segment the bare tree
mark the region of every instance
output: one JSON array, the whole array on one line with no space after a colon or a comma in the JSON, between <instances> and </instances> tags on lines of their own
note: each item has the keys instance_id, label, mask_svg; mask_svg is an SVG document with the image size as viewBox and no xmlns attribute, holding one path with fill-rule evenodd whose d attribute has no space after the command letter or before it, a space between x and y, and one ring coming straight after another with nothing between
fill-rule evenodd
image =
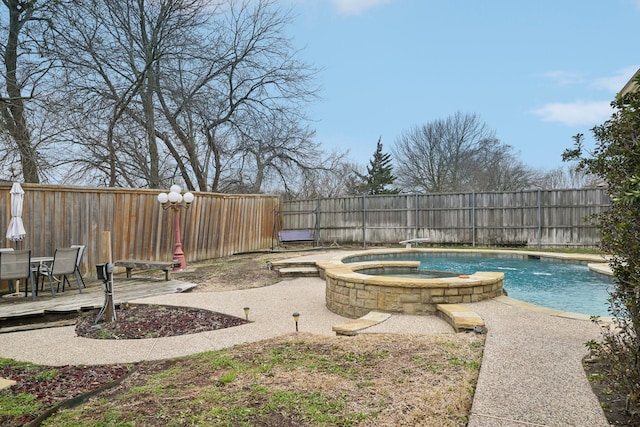
<instances>
[{"instance_id":1,"label":"bare tree","mask_svg":"<svg viewBox=\"0 0 640 427\"><path fill-rule=\"evenodd\" d=\"M174 75L179 78L174 85L163 85L166 96L161 96L164 115L176 134L181 136L182 147L188 147L191 170L200 187L216 191L226 188L235 180L234 188L260 188L266 168L275 173L285 164L302 168L313 167L307 159L317 148L311 141L312 134L305 122L304 105L316 97L317 88L313 86L314 70L305 63L297 59L298 52L292 48L290 40L283 34L292 17L274 7L275 1L257 1L231 2L228 10L216 23L209 49L212 53L203 57L203 67L207 72L186 91L185 86L184 67L174 69ZM182 119L183 126L188 123L200 126L195 132L180 134L177 130L177 122L174 118ZM235 165L235 171L224 171L220 168L224 165ZM185 120L186 115L195 119ZM249 179L246 173L253 173ZM167 87L177 89L167 91Z\"/></svg>"},{"instance_id":2,"label":"bare tree","mask_svg":"<svg viewBox=\"0 0 640 427\"><path fill-rule=\"evenodd\" d=\"M287 191L291 177L297 175L296 171L300 171L319 168L322 163L323 153L318 144L313 141L314 132L307 128L300 128L296 120L290 121L276 111L272 111L271 117L261 116L243 120L246 125L239 136L240 143L237 148L236 157L241 158L241 168L235 172L234 182L247 193L261 193L265 180L275 180Z\"/></svg>"},{"instance_id":3,"label":"bare tree","mask_svg":"<svg viewBox=\"0 0 640 427\"><path fill-rule=\"evenodd\" d=\"M597 187L601 181L596 177L580 169L575 164L539 172L539 188L552 189L564 189L587 188Z\"/></svg>"},{"instance_id":4,"label":"bare tree","mask_svg":"<svg viewBox=\"0 0 640 427\"><path fill-rule=\"evenodd\" d=\"M57 91L69 102L67 110L72 134L78 143L72 161L81 166L82 176L108 174L103 180L109 186L123 185L160 187L161 176L171 170L165 167L166 157L159 146L158 133L162 124L157 124L156 88L160 81L161 61L183 53L184 36L196 30L202 21L197 18L204 3L197 0L183 0L152 2L141 0L88 0L75 3L58 11L46 53L62 64L63 85ZM97 138L87 140L83 137L87 125L94 126Z\"/></svg>"},{"instance_id":5,"label":"bare tree","mask_svg":"<svg viewBox=\"0 0 640 427\"><path fill-rule=\"evenodd\" d=\"M286 199L304 199L327 198L344 196L355 193L354 187L356 182L354 172L358 170L358 166L347 159L348 153L336 150L322 155L323 162L314 168L298 169L296 173L288 177L286 191L283 192L281 186L272 188L270 192L277 193L281 193Z\"/></svg>"},{"instance_id":6,"label":"bare tree","mask_svg":"<svg viewBox=\"0 0 640 427\"><path fill-rule=\"evenodd\" d=\"M46 7L48 2L29 0L3 0L7 15L7 22L3 22L3 38L2 43L4 72L3 77L3 92L0 96L0 117L2 129L4 134L2 139L6 144L6 151L2 157L13 167L11 160L18 158L21 171L12 171L12 178L20 173L25 182L40 183L39 168L39 157L32 137L28 115L30 114L27 103L35 98L40 80L46 76L51 64L39 55L39 43L42 39L37 36L47 21Z\"/></svg>"},{"instance_id":7,"label":"bare tree","mask_svg":"<svg viewBox=\"0 0 640 427\"><path fill-rule=\"evenodd\" d=\"M517 157L510 145L503 144L495 138L481 140L475 155L469 163L467 190L484 191L516 191L535 187L537 182L537 175L535 171L522 163Z\"/></svg>"},{"instance_id":8,"label":"bare tree","mask_svg":"<svg viewBox=\"0 0 640 427\"><path fill-rule=\"evenodd\" d=\"M284 34L291 15L276 7L276 0L165 0L160 2L140 0L85 0L61 11L57 17L55 31L47 53L64 65L59 97L66 100L70 139L76 142L69 161L82 166L76 175L110 185L145 186L158 187L178 180L190 189L218 191L237 165L251 153L260 153L265 144L264 129L255 129L256 124L271 123L272 138L282 136L285 128L287 140L310 141L311 133L305 123L304 104L315 97L317 89L312 85L315 71L305 63L297 59L298 53ZM253 168L243 167L243 173L256 173L245 184L251 181L249 188L261 187L263 168L254 154ZM306 144L286 154L299 167L313 166L304 160L305 150L312 151L313 144Z\"/></svg>"},{"instance_id":9,"label":"bare tree","mask_svg":"<svg viewBox=\"0 0 640 427\"><path fill-rule=\"evenodd\" d=\"M402 133L392 150L397 164L396 174L398 178L396 183L406 191L431 192L441 192L483 190L511 190L529 188L532 184L534 174L516 158L511 147L500 143L493 132L474 114L463 114L459 112L443 120L437 120L422 126L412 128Z\"/></svg>"}]
</instances>

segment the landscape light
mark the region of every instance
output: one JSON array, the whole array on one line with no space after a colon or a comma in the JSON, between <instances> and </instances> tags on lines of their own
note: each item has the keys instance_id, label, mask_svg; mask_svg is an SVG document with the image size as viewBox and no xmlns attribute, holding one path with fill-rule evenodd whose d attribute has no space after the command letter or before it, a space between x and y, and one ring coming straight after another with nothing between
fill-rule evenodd
<instances>
[{"instance_id":1,"label":"landscape light","mask_svg":"<svg viewBox=\"0 0 640 427\"><path fill-rule=\"evenodd\" d=\"M295 322L296 332L298 332L298 323L300 315L298 312L294 312L293 315L292 315Z\"/></svg>"}]
</instances>

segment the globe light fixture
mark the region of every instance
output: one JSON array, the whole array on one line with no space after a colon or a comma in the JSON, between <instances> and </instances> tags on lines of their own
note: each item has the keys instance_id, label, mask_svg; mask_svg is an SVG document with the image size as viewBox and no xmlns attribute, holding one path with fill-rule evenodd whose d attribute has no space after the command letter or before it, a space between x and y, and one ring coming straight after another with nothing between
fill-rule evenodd
<instances>
[{"instance_id":1,"label":"globe light fixture","mask_svg":"<svg viewBox=\"0 0 640 427\"><path fill-rule=\"evenodd\" d=\"M180 220L180 209L188 209L196 198L191 192L182 193L182 188L178 185L175 184L170 187L169 193L163 192L158 194L157 199L164 210L169 209L174 210L174 249L173 260L174 264L173 271L181 271L187 268L185 256L183 252L181 243Z\"/></svg>"}]
</instances>

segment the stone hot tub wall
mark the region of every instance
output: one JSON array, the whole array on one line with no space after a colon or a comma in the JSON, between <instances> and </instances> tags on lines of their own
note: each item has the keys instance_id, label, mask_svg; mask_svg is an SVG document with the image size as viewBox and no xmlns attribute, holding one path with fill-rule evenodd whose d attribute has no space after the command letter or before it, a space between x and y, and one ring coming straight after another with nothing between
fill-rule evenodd
<instances>
[{"instance_id":1,"label":"stone hot tub wall","mask_svg":"<svg viewBox=\"0 0 640 427\"><path fill-rule=\"evenodd\" d=\"M326 305L331 312L350 318L357 318L365 315L371 311L379 311L391 313L420 314L426 315L436 314L436 304L471 303L503 295L503 287L504 273L494 272L477 272L471 275L445 278L411 278L367 275L358 271L368 269L409 268L418 269L418 261L390 261L343 264L339 259L317 262L321 277L326 280Z\"/></svg>"}]
</instances>

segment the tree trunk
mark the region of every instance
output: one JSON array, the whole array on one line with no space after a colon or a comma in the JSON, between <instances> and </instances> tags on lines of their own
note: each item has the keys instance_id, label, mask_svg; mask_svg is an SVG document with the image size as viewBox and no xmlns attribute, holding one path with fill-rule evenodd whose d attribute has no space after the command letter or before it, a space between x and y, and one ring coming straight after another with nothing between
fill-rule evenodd
<instances>
[{"instance_id":1,"label":"tree trunk","mask_svg":"<svg viewBox=\"0 0 640 427\"><path fill-rule=\"evenodd\" d=\"M3 100L2 114L6 128L17 145L20 156L23 178L26 183L39 183L39 179L37 163L37 153L31 144L29 131L24 114L24 99L21 92L21 88L17 80L17 53L19 41L19 34L25 22L20 17L22 5L16 0L10 0L5 2L9 10L9 31L4 56L6 70L5 79L8 97Z\"/></svg>"}]
</instances>

